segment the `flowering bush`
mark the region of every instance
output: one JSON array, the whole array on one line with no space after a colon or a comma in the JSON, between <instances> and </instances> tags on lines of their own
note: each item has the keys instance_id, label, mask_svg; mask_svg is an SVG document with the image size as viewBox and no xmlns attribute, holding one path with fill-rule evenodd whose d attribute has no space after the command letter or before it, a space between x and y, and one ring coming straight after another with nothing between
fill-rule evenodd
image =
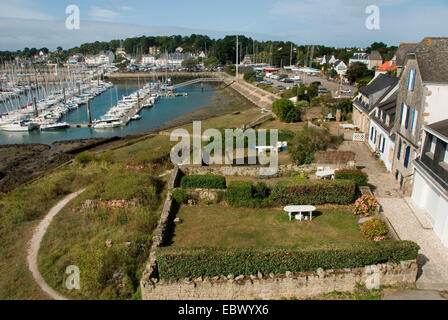
<instances>
[{"instance_id":1,"label":"flowering bush","mask_svg":"<svg viewBox=\"0 0 448 320\"><path fill-rule=\"evenodd\" d=\"M361 231L366 238L373 241L378 242L382 241L386 239L387 239L388 229L386 223L383 221L378 219L374 219L369 221L368 221L362 225L361 230Z\"/></svg>"},{"instance_id":2,"label":"flowering bush","mask_svg":"<svg viewBox=\"0 0 448 320\"><path fill-rule=\"evenodd\" d=\"M378 203L376 199L372 196L366 195L364 195L356 201L355 204L354 214L356 215L363 216L367 217L375 215L378 205Z\"/></svg>"}]
</instances>

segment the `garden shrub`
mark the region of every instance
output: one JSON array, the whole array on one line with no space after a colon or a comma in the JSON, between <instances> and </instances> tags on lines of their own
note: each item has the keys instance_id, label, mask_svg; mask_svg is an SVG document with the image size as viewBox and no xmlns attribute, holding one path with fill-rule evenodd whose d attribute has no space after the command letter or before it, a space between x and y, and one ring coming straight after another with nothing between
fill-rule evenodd
<instances>
[{"instance_id":1,"label":"garden shrub","mask_svg":"<svg viewBox=\"0 0 448 320\"><path fill-rule=\"evenodd\" d=\"M384 241L379 243L369 242L342 245L307 247L289 249L283 248L236 248L228 249L206 248L181 248L167 247L161 248L156 252L159 274L162 279L177 279L207 277L212 277L231 274L236 275L255 275L259 272L265 275L272 273L277 275L289 272L300 272L315 271L319 268L328 269L338 269L362 267L381 263L406 261L416 259L420 248L417 244L407 241Z\"/></svg>"},{"instance_id":2,"label":"garden shrub","mask_svg":"<svg viewBox=\"0 0 448 320\"><path fill-rule=\"evenodd\" d=\"M185 189L175 189L173 192L173 197L178 204L182 204L187 202L188 200L188 195Z\"/></svg>"},{"instance_id":3,"label":"garden shrub","mask_svg":"<svg viewBox=\"0 0 448 320\"><path fill-rule=\"evenodd\" d=\"M262 200L268 197L270 193L270 190L268 186L264 182L260 182L256 184L254 189L253 192L253 196L254 198Z\"/></svg>"},{"instance_id":4,"label":"garden shrub","mask_svg":"<svg viewBox=\"0 0 448 320\"><path fill-rule=\"evenodd\" d=\"M279 205L311 205L334 204L350 204L355 200L356 190L356 186L354 182L345 180L337 181L315 180L306 180L293 182L287 181L283 181L278 183L272 188L270 198L271 201Z\"/></svg>"},{"instance_id":5,"label":"garden shrub","mask_svg":"<svg viewBox=\"0 0 448 320\"><path fill-rule=\"evenodd\" d=\"M372 220L365 222L361 227L361 231L366 238L377 242L384 240L385 240L388 233L388 228L385 222L379 219L372 219Z\"/></svg>"},{"instance_id":6,"label":"garden shrub","mask_svg":"<svg viewBox=\"0 0 448 320\"><path fill-rule=\"evenodd\" d=\"M338 180L350 180L354 181L357 185L358 186L367 186L368 184L368 175L360 170L346 169L342 169L335 172L335 179Z\"/></svg>"},{"instance_id":7,"label":"garden shrub","mask_svg":"<svg viewBox=\"0 0 448 320\"><path fill-rule=\"evenodd\" d=\"M254 188L252 182L248 181L249 182L231 182L228 187L226 193L226 199L227 203L233 206L242 207L252 207L255 201L253 197L253 192Z\"/></svg>"},{"instance_id":8,"label":"garden shrub","mask_svg":"<svg viewBox=\"0 0 448 320\"><path fill-rule=\"evenodd\" d=\"M318 151L324 151L330 148L335 148L342 143L343 139L340 137L331 135L328 130L310 127L305 126L301 131L296 134L294 139L288 146L288 151L291 158L297 165L310 164L314 162L314 154Z\"/></svg>"},{"instance_id":9,"label":"garden shrub","mask_svg":"<svg viewBox=\"0 0 448 320\"><path fill-rule=\"evenodd\" d=\"M194 189L200 188L203 189L226 189L226 180L224 176L212 175L189 175L183 177L181 181L181 188Z\"/></svg>"},{"instance_id":10,"label":"garden shrub","mask_svg":"<svg viewBox=\"0 0 448 320\"><path fill-rule=\"evenodd\" d=\"M356 199L354 213L356 215L367 217L375 215L378 207L378 203L376 199L372 196L368 195L363 195L362 197L357 200Z\"/></svg>"}]
</instances>

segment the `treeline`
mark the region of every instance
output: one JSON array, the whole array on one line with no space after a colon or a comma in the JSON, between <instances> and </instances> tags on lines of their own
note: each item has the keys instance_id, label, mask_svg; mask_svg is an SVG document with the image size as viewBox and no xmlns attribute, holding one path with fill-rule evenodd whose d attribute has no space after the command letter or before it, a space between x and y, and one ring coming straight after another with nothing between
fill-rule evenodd
<instances>
[{"instance_id":1,"label":"treeline","mask_svg":"<svg viewBox=\"0 0 448 320\"><path fill-rule=\"evenodd\" d=\"M59 59L63 60L74 54L79 53L86 55L96 54L102 51L110 50L114 53L121 45L127 53L136 56L148 53L151 46L159 47L161 53L174 53L177 47L182 47L184 52L197 53L204 52L209 56L216 57L221 64L236 63L236 36L227 36L222 39L212 39L205 35L193 34L189 36L145 36L129 38L122 40L112 40L108 42L101 42L85 43L80 46L65 50L59 46L56 53ZM313 46L307 45L296 45L292 42L276 41L257 41L247 36L239 36L239 58L241 62L246 55L253 55L253 62L266 63L276 66L286 66L291 64L312 65L312 59L325 55L333 55L347 63L354 53L358 51L358 48L337 48L318 45ZM375 43L367 49L367 53L377 49L382 55L384 60L390 60L398 47L389 47L383 43ZM22 51L12 52L0 52L0 57L8 61L13 55L28 58L42 50L48 52L48 48L34 49L26 48Z\"/></svg>"}]
</instances>

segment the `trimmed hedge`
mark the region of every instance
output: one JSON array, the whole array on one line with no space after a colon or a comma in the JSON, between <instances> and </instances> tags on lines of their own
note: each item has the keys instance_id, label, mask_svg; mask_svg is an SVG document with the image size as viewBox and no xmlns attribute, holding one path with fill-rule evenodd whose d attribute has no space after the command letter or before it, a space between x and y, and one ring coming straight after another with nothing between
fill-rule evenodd
<instances>
[{"instance_id":1,"label":"trimmed hedge","mask_svg":"<svg viewBox=\"0 0 448 320\"><path fill-rule=\"evenodd\" d=\"M350 180L354 181L357 185L358 186L367 186L368 184L368 175L360 170L344 169L335 172L335 179L338 180Z\"/></svg>"},{"instance_id":2,"label":"trimmed hedge","mask_svg":"<svg viewBox=\"0 0 448 320\"><path fill-rule=\"evenodd\" d=\"M309 181L283 182L278 183L272 188L270 198L271 201L279 205L312 205L335 204L350 204L355 201L356 193L356 186L353 181L343 180L336 181L318 180L311 180Z\"/></svg>"},{"instance_id":3,"label":"trimmed hedge","mask_svg":"<svg viewBox=\"0 0 448 320\"><path fill-rule=\"evenodd\" d=\"M204 189L226 189L226 179L224 176L212 175L189 175L183 177L181 181L181 187L188 189L195 189L199 188Z\"/></svg>"},{"instance_id":4,"label":"trimmed hedge","mask_svg":"<svg viewBox=\"0 0 448 320\"><path fill-rule=\"evenodd\" d=\"M226 193L226 200L230 205L235 206L251 206L254 201L253 194L253 183L249 181L250 182L231 182L228 187Z\"/></svg>"},{"instance_id":5,"label":"trimmed hedge","mask_svg":"<svg viewBox=\"0 0 448 320\"><path fill-rule=\"evenodd\" d=\"M269 196L270 192L269 188L264 182L260 182L255 185L251 181L247 182L231 182L228 187L226 193L226 199L227 203L233 206L240 207L256 207L263 206Z\"/></svg>"},{"instance_id":6,"label":"trimmed hedge","mask_svg":"<svg viewBox=\"0 0 448 320\"><path fill-rule=\"evenodd\" d=\"M416 259L420 248L417 244L407 241L386 241L378 243L368 242L335 246L289 249L271 248L267 249L257 248L224 249L206 248L195 248L191 249L167 247L160 248L156 253L160 279L177 279L234 275L254 275L260 272L264 274L283 274L287 272L300 272L315 271L319 268L328 269L338 269L362 267L380 263L405 261Z\"/></svg>"}]
</instances>

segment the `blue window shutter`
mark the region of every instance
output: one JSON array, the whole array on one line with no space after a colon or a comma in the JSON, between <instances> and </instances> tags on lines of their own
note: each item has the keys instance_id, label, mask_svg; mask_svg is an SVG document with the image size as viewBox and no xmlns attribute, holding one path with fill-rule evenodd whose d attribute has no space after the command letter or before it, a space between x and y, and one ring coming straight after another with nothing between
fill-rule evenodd
<instances>
[{"instance_id":1,"label":"blue window shutter","mask_svg":"<svg viewBox=\"0 0 448 320\"><path fill-rule=\"evenodd\" d=\"M409 125L410 113L410 108L408 105L407 110L406 118L405 122L406 120L405 124L405 128L408 129Z\"/></svg>"},{"instance_id":2,"label":"blue window shutter","mask_svg":"<svg viewBox=\"0 0 448 320\"><path fill-rule=\"evenodd\" d=\"M406 148L406 152L404 161L404 165L407 169L409 165L410 156L411 148L409 146Z\"/></svg>"},{"instance_id":3,"label":"blue window shutter","mask_svg":"<svg viewBox=\"0 0 448 320\"><path fill-rule=\"evenodd\" d=\"M400 124L401 126L403 122L404 108L404 103L402 103L401 111L400 120Z\"/></svg>"},{"instance_id":4,"label":"blue window shutter","mask_svg":"<svg viewBox=\"0 0 448 320\"><path fill-rule=\"evenodd\" d=\"M415 110L413 107L412 111L411 120L410 131L412 132L414 128L415 116Z\"/></svg>"},{"instance_id":5,"label":"blue window shutter","mask_svg":"<svg viewBox=\"0 0 448 320\"><path fill-rule=\"evenodd\" d=\"M416 69L413 69L412 72L412 80L411 87L411 91L414 91L415 85Z\"/></svg>"},{"instance_id":6,"label":"blue window shutter","mask_svg":"<svg viewBox=\"0 0 448 320\"><path fill-rule=\"evenodd\" d=\"M409 69L408 72L407 82L406 86L408 90L410 87L409 88L410 83L411 73L411 69Z\"/></svg>"},{"instance_id":7,"label":"blue window shutter","mask_svg":"<svg viewBox=\"0 0 448 320\"><path fill-rule=\"evenodd\" d=\"M382 153L386 152L385 151L385 148L386 140L383 136L383 138Z\"/></svg>"},{"instance_id":8,"label":"blue window shutter","mask_svg":"<svg viewBox=\"0 0 448 320\"><path fill-rule=\"evenodd\" d=\"M397 158L399 161L401 157L402 141L402 140L400 138L398 149Z\"/></svg>"}]
</instances>

